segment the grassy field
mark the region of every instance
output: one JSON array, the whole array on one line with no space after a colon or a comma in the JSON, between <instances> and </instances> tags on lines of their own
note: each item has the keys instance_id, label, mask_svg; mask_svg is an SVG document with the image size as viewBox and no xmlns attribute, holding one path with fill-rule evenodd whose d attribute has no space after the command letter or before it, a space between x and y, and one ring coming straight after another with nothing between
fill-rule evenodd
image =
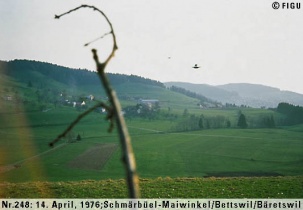
<instances>
[{"instance_id":1,"label":"grassy field","mask_svg":"<svg viewBox=\"0 0 303 210\"><path fill-rule=\"evenodd\" d=\"M121 101L123 107L136 105L139 99L159 99L161 108L160 115L142 118L126 115L127 123L131 136L139 173L142 197L147 198L296 198L303 198L303 184L303 125L260 129L263 118L272 116L278 125L283 116L272 110L246 108L202 109L197 106L199 100L154 85L134 82L116 82L114 87ZM128 196L124 179L125 175L121 160L121 151L117 132L107 133L109 125L104 114L93 112L85 118L63 139L52 148L47 145L60 134L80 112L75 108L64 106L66 100L82 102L80 98L93 94L97 100L105 101L106 97L100 85L86 83L82 86L69 83L69 78L58 80L56 75L44 75L37 71L39 67L20 72L13 79L4 75L0 77L1 96L0 101L0 197L29 198L49 197L62 198L124 198ZM181 129L183 124L188 123L189 119L201 119L202 115L206 120L223 119L220 129L206 129L205 123L203 130ZM246 116L249 129L236 129L240 111ZM4 99L10 95L14 100ZM75 140L79 134L82 140ZM226 120L231 126L226 126ZM186 109L188 116L184 115Z\"/></svg>"},{"instance_id":2,"label":"grassy field","mask_svg":"<svg viewBox=\"0 0 303 210\"><path fill-rule=\"evenodd\" d=\"M144 178L168 177L243 176L257 176L298 175L303 174L303 139L300 127L267 129L208 129L199 131L183 132L171 132L170 128L175 122L161 120L155 121L140 119L132 119L128 124L131 135L140 176ZM43 113L31 113L26 117L19 114L13 122L13 117L9 118L10 123L18 126L7 126L1 129L3 139L0 144L3 151L1 158L1 165L18 165L22 167L7 172L1 175L0 180L5 181L8 176L10 181L31 181L30 176L20 176L20 174L31 174L27 172L35 167L44 169L45 176L38 175L33 178L43 181L58 181L92 179L122 178L124 174L121 167L119 147L113 152L102 170L86 170L79 168L67 168L68 163L87 151L91 150L99 144L118 144L118 139L116 133L106 133L108 125L101 114L92 114L83 120L73 131L74 136L78 134L82 135L82 140L75 143L66 144L66 140L61 141L55 149L50 150L48 143L58 135L79 112L66 108L53 110ZM86 160L94 162L94 157Z\"/></svg>"},{"instance_id":3,"label":"grassy field","mask_svg":"<svg viewBox=\"0 0 303 210\"><path fill-rule=\"evenodd\" d=\"M140 179L140 185L141 197L144 198L303 198L303 176L291 177L278 177L222 178L173 178ZM128 193L125 181L121 179L115 180L109 179L99 181L89 180L74 182L43 182L13 183L0 183L0 197L3 198L128 198Z\"/></svg>"},{"instance_id":4,"label":"grassy field","mask_svg":"<svg viewBox=\"0 0 303 210\"><path fill-rule=\"evenodd\" d=\"M138 159L138 167L143 177L150 177L165 176L178 177L182 176L189 177L214 176L236 176L289 175L295 175L302 174L303 170L302 163L302 138L300 133L291 133L280 130L272 130L268 129L260 130L250 130L246 131L240 130L229 130L213 130L185 133L177 133L159 134L143 136L133 138L136 155ZM156 170L157 174L151 172Z\"/></svg>"},{"instance_id":5,"label":"grassy field","mask_svg":"<svg viewBox=\"0 0 303 210\"><path fill-rule=\"evenodd\" d=\"M142 196L151 198L164 197L186 197L190 198L203 197L302 197L303 149L302 125L271 129L209 129L187 132L172 132L171 128L176 122L169 120L153 120L134 118L127 121L136 157L139 176L142 180ZM121 161L121 154L117 133L107 133L108 124L105 120L105 115L93 113L88 116L77 125L72 132L72 136L81 135L82 140L74 143L67 143L68 138L61 141L52 149L48 147L48 143L52 140L80 113L72 108L63 107L43 112L20 113L2 115L0 131L1 135L0 171L1 197L36 197L40 191L42 197L60 196L65 197L127 197L126 188L122 180L125 175ZM222 110L223 114L232 116L236 114L236 110ZM101 187L94 187L91 193L86 192L92 185ZM221 110L213 110L213 115L218 114ZM180 192L180 185L186 188ZM269 190L269 186L274 186L273 191ZM247 112L257 112L257 110L247 110Z\"/></svg>"}]
</instances>

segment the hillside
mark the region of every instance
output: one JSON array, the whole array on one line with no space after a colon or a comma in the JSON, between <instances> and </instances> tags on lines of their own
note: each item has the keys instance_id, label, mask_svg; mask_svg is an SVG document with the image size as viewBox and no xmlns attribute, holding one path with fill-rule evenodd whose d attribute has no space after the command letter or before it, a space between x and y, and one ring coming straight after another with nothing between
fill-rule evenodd
<instances>
[{"instance_id":1,"label":"hillside","mask_svg":"<svg viewBox=\"0 0 303 210\"><path fill-rule=\"evenodd\" d=\"M31 82L32 85L38 88L42 88L46 86L56 86L61 88L65 87L66 88L83 89L84 91L88 87L95 87L93 89L100 87L100 81L96 73L85 69L73 69L44 62L33 61L25 60L15 60L7 62L0 61L0 69L8 76L21 83L26 83ZM133 75L127 75L107 73L113 87L125 83L142 83L147 85L156 86L164 88L164 85L160 82L137 76Z\"/></svg>"},{"instance_id":2,"label":"hillside","mask_svg":"<svg viewBox=\"0 0 303 210\"><path fill-rule=\"evenodd\" d=\"M242 99L244 103L253 104L251 105L257 106L276 107L278 103L283 102L285 102L296 105L303 105L303 95L293 92L280 90L280 89L262 85L248 84L241 83L237 84L230 84L218 86L216 86L225 90L233 92L237 92Z\"/></svg>"},{"instance_id":3,"label":"hillside","mask_svg":"<svg viewBox=\"0 0 303 210\"><path fill-rule=\"evenodd\" d=\"M24 60L14 60L8 62L4 61L0 61L0 72L2 72L2 81L5 77L6 82L10 82L14 88L18 88L18 98L24 101L29 102L36 101L41 104L54 104L63 99L58 96L61 95L74 99L93 94L98 99L105 99L106 97L102 86L96 72L91 71L84 69L73 69L44 62ZM178 102L180 101L191 106L196 106L199 100L196 98L184 95L184 94L168 90L163 83L153 80L134 75L128 75L107 73L109 80L116 91L123 104L136 103L140 99L156 99L161 101L161 106L178 106ZM2 97L9 95L16 95L16 91L11 88L3 88L1 93Z\"/></svg>"},{"instance_id":4,"label":"hillside","mask_svg":"<svg viewBox=\"0 0 303 210\"><path fill-rule=\"evenodd\" d=\"M170 106L174 106L180 99L186 101L190 100L192 105L199 103L208 107L220 107L219 103L226 104L244 105L257 108L264 107L275 108L281 102L285 102L296 105L303 106L303 95L288 91L281 91L280 89L262 85L239 83L214 86L203 84L195 84L180 82L168 82L164 84L158 81L133 75L113 74L108 72L108 76L119 97L123 100L138 100L139 98L148 99L157 99L162 101L168 106L167 101L171 102ZM4 61L0 61L0 69L4 74L1 80L5 77L6 83L14 84L15 87L22 87L20 92L24 92L24 88L31 87L45 95L46 92L51 92L56 95L61 92L71 95L92 95L106 97L98 77L95 72L84 69L73 69L44 62L24 60L14 60L8 62ZM181 91L175 88L171 88L172 86L185 89ZM29 89L25 95L34 95L35 93L29 93ZM170 89L165 88L170 87Z\"/></svg>"},{"instance_id":5,"label":"hillside","mask_svg":"<svg viewBox=\"0 0 303 210\"><path fill-rule=\"evenodd\" d=\"M214 86L202 84L195 84L179 82L168 82L164 85L169 86L174 85L196 92L205 96L209 98L223 103L227 103L239 105L244 105L257 108L264 107L276 107L281 102L285 102L296 105L303 106L303 95L296 93L288 91L283 91L277 88L262 85L242 83L229 84L223 85Z\"/></svg>"},{"instance_id":6,"label":"hillside","mask_svg":"<svg viewBox=\"0 0 303 210\"><path fill-rule=\"evenodd\" d=\"M224 107L220 108L220 104L192 91L180 88L166 88L162 83L136 76L109 74L110 78L121 101L135 156L138 174L142 181L141 188L143 197L207 197L257 197L297 197L302 196L301 188L303 170L302 163L302 108L287 104L282 104L276 109L258 109L243 107ZM95 102L86 97L94 93L96 98L106 101L106 96L101 92L102 88L95 73L87 70L77 70L46 63L31 61L0 62L0 71L6 71L0 78L0 131L1 135L0 140L0 197L29 197L38 195L49 196L60 194L64 197L85 197L89 196L122 197L126 189L122 184L125 173L121 159L121 148L116 128L112 133L107 133L109 123L103 110L95 110L84 118L53 148L49 148L49 143L65 130L75 118ZM141 99L155 99L160 101L160 107L148 109L137 102ZM241 128L239 121L241 115L245 115L248 127ZM217 93L240 95L227 90L216 87ZM72 106L70 102L87 101L85 106ZM213 103L213 107L202 107L203 102ZM92 186L97 186L98 190L94 191ZM273 190L268 192L269 184ZM15 188L14 192L6 190ZM172 189L169 195L167 189ZM99 188L98 183L104 187Z\"/></svg>"},{"instance_id":7,"label":"hillside","mask_svg":"<svg viewBox=\"0 0 303 210\"><path fill-rule=\"evenodd\" d=\"M217 88L217 87L205 84L196 84L181 82L167 82L164 84L168 87L174 86L181 87L186 89L197 93L216 101L219 101L224 103L233 98L236 98L240 96L237 93L224 90L225 89Z\"/></svg>"}]
</instances>

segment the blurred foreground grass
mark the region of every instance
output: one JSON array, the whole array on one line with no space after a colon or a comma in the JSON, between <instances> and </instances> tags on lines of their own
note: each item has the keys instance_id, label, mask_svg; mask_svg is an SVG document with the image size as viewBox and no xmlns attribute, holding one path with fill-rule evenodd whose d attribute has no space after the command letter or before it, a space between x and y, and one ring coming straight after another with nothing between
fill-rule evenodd
<instances>
[{"instance_id":1,"label":"blurred foreground grass","mask_svg":"<svg viewBox=\"0 0 303 210\"><path fill-rule=\"evenodd\" d=\"M303 176L289 177L248 177L226 178L216 178L212 177L206 178L170 178L140 179L141 198L303 198ZM99 181L88 180L73 182L41 182L11 183L5 182L0 183L0 197L3 198L127 198L128 194L125 181L121 179L117 180L108 179Z\"/></svg>"}]
</instances>

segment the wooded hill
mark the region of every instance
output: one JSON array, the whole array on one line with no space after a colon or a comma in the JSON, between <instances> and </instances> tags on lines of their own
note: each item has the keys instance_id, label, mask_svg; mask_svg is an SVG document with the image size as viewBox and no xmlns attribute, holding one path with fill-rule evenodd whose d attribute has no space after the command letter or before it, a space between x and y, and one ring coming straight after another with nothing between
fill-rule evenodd
<instances>
[{"instance_id":1,"label":"wooded hill","mask_svg":"<svg viewBox=\"0 0 303 210\"><path fill-rule=\"evenodd\" d=\"M36 107L50 103L54 104L58 103L60 94L70 95L70 97L82 97L92 94L97 95L102 95L104 100L105 95L99 79L95 72L84 69L74 69L44 62L24 60L15 60L11 61L0 61L0 71L11 83L13 82L15 86L19 86L19 89L2 86L0 92L2 97L9 97L12 95L20 101L31 103L31 107L36 102ZM243 84L233 84L222 86L214 87L207 85L197 85L186 83L165 83L170 87L168 88L161 82L138 76L108 73L109 79L116 90L120 99L126 101L131 101L135 104L138 99L156 99L161 101L161 106L174 107L183 107L187 106L205 108L228 108L227 104L221 104L228 96L231 100L246 93L248 98L255 94L255 90L264 95L279 91L277 88L265 87L266 86ZM273 107L280 113L288 116L283 124L296 124L300 123L302 109L289 102L290 97L282 98L276 97L277 105ZM303 101L303 96L300 94L292 93L287 96L296 96L297 102ZM242 91L241 93L236 92L239 86ZM280 93L280 97L288 92ZM205 96L211 96L211 99Z\"/></svg>"},{"instance_id":2,"label":"wooded hill","mask_svg":"<svg viewBox=\"0 0 303 210\"><path fill-rule=\"evenodd\" d=\"M26 102L27 107L46 107L48 103L55 107L58 102L62 103L64 98L65 100L82 102L82 99L90 95L94 95L95 99L102 100L106 100L106 95L96 72L91 71L84 69L74 69L44 62L24 60L15 60L11 61L0 61L0 73L11 83L10 87L0 87L0 92L2 97L11 97L18 98L18 101ZM169 89L161 82L134 75L130 75L107 73L110 81L123 105L127 105L136 104L139 99L155 99L161 101L161 107L176 107L185 106L196 107L200 104L205 102L210 107L217 107L219 103L202 96L189 91L178 89Z\"/></svg>"},{"instance_id":3,"label":"wooded hill","mask_svg":"<svg viewBox=\"0 0 303 210\"><path fill-rule=\"evenodd\" d=\"M5 74L12 77L21 82L28 82L30 81L39 83L43 82L41 76L39 78L38 74L45 76L49 79L65 84L69 84L73 86L98 85L100 85L100 81L95 72L90 71L85 69L74 69L61 66L54 64L43 62L24 60L15 60L7 62L0 61L0 68L5 70ZM143 84L156 86L164 88L165 86L160 82L153 80L133 75L128 75L107 73L112 84L113 85L118 85L124 83L130 82L137 83L143 83Z\"/></svg>"}]
</instances>

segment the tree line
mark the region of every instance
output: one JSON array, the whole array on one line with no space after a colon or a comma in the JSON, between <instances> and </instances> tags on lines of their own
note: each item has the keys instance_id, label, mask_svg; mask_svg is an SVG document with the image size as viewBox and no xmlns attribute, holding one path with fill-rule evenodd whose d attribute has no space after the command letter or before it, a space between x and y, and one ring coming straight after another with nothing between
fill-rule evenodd
<instances>
[{"instance_id":1,"label":"tree line","mask_svg":"<svg viewBox=\"0 0 303 210\"><path fill-rule=\"evenodd\" d=\"M282 122L283 125L293 125L303 123L303 107L299 106L296 106L288 103L282 102L284 103L279 103L277 108L276 111L284 115L284 118Z\"/></svg>"},{"instance_id":2,"label":"tree line","mask_svg":"<svg viewBox=\"0 0 303 210\"><path fill-rule=\"evenodd\" d=\"M276 128L276 123L273 114L267 114L261 115L253 119L247 116L239 110L237 119L231 119L223 115L215 115L211 116L202 114L200 115L190 114L187 109L185 109L181 118L180 116L178 122L173 128L174 131L185 131L200 130L209 129L232 128L239 128L243 129L250 128Z\"/></svg>"}]
</instances>

